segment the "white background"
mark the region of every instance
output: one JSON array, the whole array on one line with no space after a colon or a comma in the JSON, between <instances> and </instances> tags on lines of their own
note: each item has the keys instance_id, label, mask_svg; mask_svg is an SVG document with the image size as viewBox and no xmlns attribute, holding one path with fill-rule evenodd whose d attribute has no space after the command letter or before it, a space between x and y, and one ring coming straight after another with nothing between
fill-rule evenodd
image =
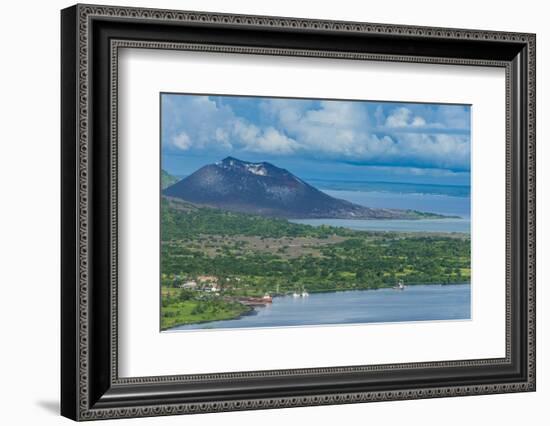
<instances>
[{"instance_id":1,"label":"white background","mask_svg":"<svg viewBox=\"0 0 550 426\"><path fill-rule=\"evenodd\" d=\"M422 64L380 63L304 58L232 55L212 53L123 49L119 56L119 182L121 198L119 204L119 347L120 375L124 377L207 373L388 363L467 359L496 358L505 357L505 100L504 69ZM159 266L159 186L159 92L229 93L245 95L267 95L427 102L472 103L472 320L458 321L273 328L159 333L158 288ZM232 348L221 357L215 347ZM331 85L319 84L331 80Z\"/></svg>"},{"instance_id":2,"label":"white background","mask_svg":"<svg viewBox=\"0 0 550 426\"><path fill-rule=\"evenodd\" d=\"M0 320L2 335L0 366L1 420L3 424L69 424L68 420L58 417L59 367L59 9L72 3L53 0L48 2L28 1L3 3L1 32L2 60L0 84L1 117L0 174L2 202L0 226L0 289ZM310 423L320 425L344 424L471 425L486 421L501 425L548 424L548 402L550 398L550 358L548 348L550 330L550 293L545 286L549 280L550 230L547 219L550 215L550 203L547 188L550 182L548 137L550 128L545 119L550 113L547 77L550 73L550 34L543 2L539 0L481 2L466 0L445 4L439 1L360 2L355 0L321 1L270 0L261 2L247 0L206 0L106 1L102 3L144 6L379 22L537 32L538 102L538 239L538 332L538 391L534 393L308 408L164 418L109 421L101 424L117 424L258 425L273 425Z\"/></svg>"}]
</instances>

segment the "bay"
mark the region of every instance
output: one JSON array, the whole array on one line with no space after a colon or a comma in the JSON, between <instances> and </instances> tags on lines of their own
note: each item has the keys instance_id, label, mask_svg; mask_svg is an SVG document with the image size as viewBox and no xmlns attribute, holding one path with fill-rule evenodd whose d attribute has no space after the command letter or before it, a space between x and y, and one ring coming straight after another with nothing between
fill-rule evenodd
<instances>
[{"instance_id":1,"label":"bay","mask_svg":"<svg viewBox=\"0 0 550 426\"><path fill-rule=\"evenodd\" d=\"M405 193L378 191L365 192L361 191L339 190L324 190L322 191L333 197L346 200L357 204L374 208L405 209L409 209L451 216L459 216L466 219L470 219L470 198L453 196L441 194L415 193Z\"/></svg>"},{"instance_id":2,"label":"bay","mask_svg":"<svg viewBox=\"0 0 550 426\"><path fill-rule=\"evenodd\" d=\"M420 186L417 192L366 191L350 190L333 190L323 189L324 192L333 197L349 201L357 204L374 208L409 209L457 217L442 219L399 220L355 219L292 219L290 222L315 226L326 225L364 231L417 232L470 233L470 197L443 194L426 193L418 192L424 189Z\"/></svg>"},{"instance_id":3,"label":"bay","mask_svg":"<svg viewBox=\"0 0 550 426\"><path fill-rule=\"evenodd\" d=\"M179 326L169 329L173 331L216 329L323 325L405 322L418 321L465 320L471 319L470 294L470 284L443 285L431 284L429 285L410 285L404 290L385 289L348 291L310 294L306 297L283 296L274 298L272 303L255 309L253 314L230 320L216 321L205 323Z\"/></svg>"}]
</instances>

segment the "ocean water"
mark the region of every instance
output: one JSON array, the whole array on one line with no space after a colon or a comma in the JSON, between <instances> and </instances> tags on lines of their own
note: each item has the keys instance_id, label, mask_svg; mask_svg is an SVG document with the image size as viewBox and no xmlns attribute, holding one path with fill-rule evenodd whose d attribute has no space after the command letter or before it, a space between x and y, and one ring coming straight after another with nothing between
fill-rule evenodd
<instances>
[{"instance_id":1,"label":"ocean water","mask_svg":"<svg viewBox=\"0 0 550 426\"><path fill-rule=\"evenodd\" d=\"M405 194L408 193L416 193L453 196L458 197L469 197L471 192L469 185L450 185L424 184L401 182L381 182L329 180L325 179L307 179L308 183L319 189L334 190L346 190L364 192L389 192Z\"/></svg>"},{"instance_id":2,"label":"ocean water","mask_svg":"<svg viewBox=\"0 0 550 426\"><path fill-rule=\"evenodd\" d=\"M335 182L318 180L309 182L333 197L349 201L357 204L375 208L409 209L440 214L448 216L455 216L459 218L408 220L373 220L323 219L303 219L291 220L292 222L316 226L325 225L349 228L359 230L417 232L452 232L469 233L471 208L470 203L470 188L466 186L451 186L399 183L369 182L353 182L341 181Z\"/></svg>"},{"instance_id":3,"label":"ocean water","mask_svg":"<svg viewBox=\"0 0 550 426\"><path fill-rule=\"evenodd\" d=\"M400 232L424 232L447 233L470 233L470 219L431 219L409 220L362 220L358 219L354 220L348 219L291 219L290 222L315 226L327 225L337 227L342 227L362 231L377 231Z\"/></svg>"},{"instance_id":4,"label":"ocean water","mask_svg":"<svg viewBox=\"0 0 550 426\"><path fill-rule=\"evenodd\" d=\"M409 209L465 218L470 219L470 197L460 197L441 194L419 193L406 193L379 191L364 192L362 191L338 190L322 190L333 197L346 200L357 204L375 208L384 208Z\"/></svg>"},{"instance_id":5,"label":"ocean water","mask_svg":"<svg viewBox=\"0 0 550 426\"><path fill-rule=\"evenodd\" d=\"M239 328L273 327L342 324L362 324L369 323L456 320L467 320L471 318L471 299L470 284L446 285L430 284L432 285L412 285L403 290L386 289L349 291L311 294L307 297L295 298L291 296L275 297L272 303L255 309L254 314L235 319L174 327L170 331Z\"/></svg>"}]
</instances>

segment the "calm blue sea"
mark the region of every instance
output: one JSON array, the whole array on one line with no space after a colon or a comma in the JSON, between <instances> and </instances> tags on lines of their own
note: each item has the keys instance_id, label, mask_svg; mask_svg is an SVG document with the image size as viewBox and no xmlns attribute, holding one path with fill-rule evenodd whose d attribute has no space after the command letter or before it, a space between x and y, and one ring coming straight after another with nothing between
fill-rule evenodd
<instances>
[{"instance_id":1,"label":"calm blue sea","mask_svg":"<svg viewBox=\"0 0 550 426\"><path fill-rule=\"evenodd\" d=\"M375 208L409 209L441 214L451 216L456 216L460 218L415 220L356 220L334 219L314 219L292 220L292 222L318 226L323 224L360 230L421 232L453 232L470 233L470 186L435 185L400 183L370 182L338 181L311 180L307 182L336 198L343 199L357 204Z\"/></svg>"},{"instance_id":2,"label":"calm blue sea","mask_svg":"<svg viewBox=\"0 0 550 426\"><path fill-rule=\"evenodd\" d=\"M175 327L171 330L177 330L272 327L340 324L352 324L394 322L453 320L466 320L471 318L470 284L446 285L432 285L410 285L404 291L391 289L349 291L339 292L311 294L307 297L295 298L291 296L275 297L272 304L255 309L254 314L236 319Z\"/></svg>"},{"instance_id":3,"label":"calm blue sea","mask_svg":"<svg viewBox=\"0 0 550 426\"><path fill-rule=\"evenodd\" d=\"M378 182L352 181L317 179L307 179L307 182L317 188L331 190L345 190L365 192L380 192L409 193L437 194L461 197L470 197L470 186L466 185L448 185L426 184L399 182Z\"/></svg>"}]
</instances>

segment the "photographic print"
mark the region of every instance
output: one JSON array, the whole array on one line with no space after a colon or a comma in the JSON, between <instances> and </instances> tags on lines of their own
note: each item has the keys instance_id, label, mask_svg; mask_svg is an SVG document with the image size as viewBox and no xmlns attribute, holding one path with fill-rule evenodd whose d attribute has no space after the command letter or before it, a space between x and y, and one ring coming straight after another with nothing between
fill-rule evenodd
<instances>
[{"instance_id":1,"label":"photographic print","mask_svg":"<svg viewBox=\"0 0 550 426\"><path fill-rule=\"evenodd\" d=\"M466 320L471 319L470 208L470 105L359 100L307 99L205 94L160 93L160 133L161 161L160 326L162 331L311 326L421 321Z\"/></svg>"},{"instance_id":2,"label":"photographic print","mask_svg":"<svg viewBox=\"0 0 550 426\"><path fill-rule=\"evenodd\" d=\"M532 33L216 13L77 4L61 12L61 226L61 415L76 421L486 395L536 391L536 35Z\"/></svg>"}]
</instances>

